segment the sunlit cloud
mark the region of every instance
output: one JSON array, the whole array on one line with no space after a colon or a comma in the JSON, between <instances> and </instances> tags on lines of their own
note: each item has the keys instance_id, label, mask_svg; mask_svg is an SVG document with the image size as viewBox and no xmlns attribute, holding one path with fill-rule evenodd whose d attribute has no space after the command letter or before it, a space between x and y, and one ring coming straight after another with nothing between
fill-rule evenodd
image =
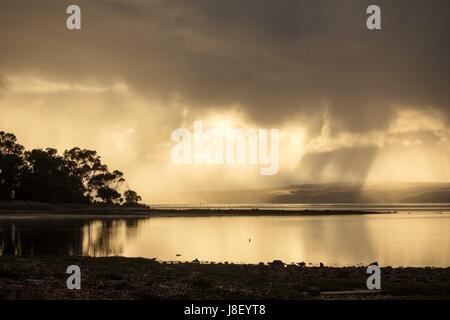
<instances>
[{"instance_id":1,"label":"sunlit cloud","mask_svg":"<svg viewBox=\"0 0 450 320\"><path fill-rule=\"evenodd\" d=\"M446 11L439 8L448 6L448 1L436 1L440 5L418 4L405 15L385 22L386 32L368 35L366 28L354 28L362 22L354 12L362 7L360 1L351 1L344 7L332 0L275 2L263 6L257 1L246 1L237 12L234 3L210 1L90 1L80 0L78 4L89 13L88 26L79 33L68 33L56 12L65 7L55 2L44 2L31 13L22 2L0 4L0 36L3 42L0 59L0 129L13 132L27 149L53 147L61 151L75 146L97 150L110 167L124 172L130 186L141 194L146 202L158 202L157 192L257 188L296 184L341 181L377 182L399 180L448 181L450 164L448 41ZM277 175L261 178L256 165L196 165L176 166L171 161L171 133L178 128L192 129L195 120L201 120L206 128L231 129L280 129L280 167ZM397 14L403 11L403 4L383 0L383 10Z\"/></svg>"},{"instance_id":2,"label":"sunlit cloud","mask_svg":"<svg viewBox=\"0 0 450 320\"><path fill-rule=\"evenodd\" d=\"M101 92L112 91L124 92L128 90L128 88L124 83L117 83L112 86L101 86L93 84L78 84L53 81L31 76L5 76L6 82L10 90L14 92L27 94L25 93L44 94L49 93L72 92L103 93Z\"/></svg>"}]
</instances>

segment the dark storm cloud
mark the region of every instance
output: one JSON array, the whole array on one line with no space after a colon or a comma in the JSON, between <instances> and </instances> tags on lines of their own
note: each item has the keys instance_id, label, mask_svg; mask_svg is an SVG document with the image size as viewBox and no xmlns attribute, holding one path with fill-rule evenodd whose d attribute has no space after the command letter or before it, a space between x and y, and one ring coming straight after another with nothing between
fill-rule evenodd
<instances>
[{"instance_id":1,"label":"dark storm cloud","mask_svg":"<svg viewBox=\"0 0 450 320\"><path fill-rule=\"evenodd\" d=\"M315 182L313 183L336 181L336 177L329 174L339 174L339 181L349 182L358 181L365 181L377 152L377 148L373 147L367 147L365 148L345 148L333 151L309 153L300 162L297 169L297 174L301 176L302 181Z\"/></svg>"},{"instance_id":2,"label":"dark storm cloud","mask_svg":"<svg viewBox=\"0 0 450 320\"><path fill-rule=\"evenodd\" d=\"M6 86L6 81L5 77L1 74L0 75L0 90L4 87Z\"/></svg>"},{"instance_id":3,"label":"dark storm cloud","mask_svg":"<svg viewBox=\"0 0 450 320\"><path fill-rule=\"evenodd\" d=\"M227 107L236 103L252 119L262 124L276 125L296 114L305 115L329 111L333 130L362 131L385 128L395 113L394 105L417 107L431 106L447 112L449 105L449 43L448 38L450 1L376 1L382 10L382 31L370 31L365 28L366 9L373 1L323 1L272 1L250 0L237 2L218 0L104 1L75 1L82 8L82 31L68 31L65 27L65 8L71 3L63 1L3 1L0 5L0 72L5 74L34 73L54 80L103 82L125 81L130 88L154 101L166 102L178 98L199 114L208 108Z\"/></svg>"}]
</instances>

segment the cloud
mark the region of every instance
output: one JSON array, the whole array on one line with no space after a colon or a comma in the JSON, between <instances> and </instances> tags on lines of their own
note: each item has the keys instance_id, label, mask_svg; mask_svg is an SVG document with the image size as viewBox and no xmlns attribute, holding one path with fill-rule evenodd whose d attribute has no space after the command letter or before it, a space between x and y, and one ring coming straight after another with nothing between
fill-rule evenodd
<instances>
[{"instance_id":1,"label":"cloud","mask_svg":"<svg viewBox=\"0 0 450 320\"><path fill-rule=\"evenodd\" d=\"M68 31L65 26L67 2L45 0L0 2L0 56L1 124L7 124L33 146L55 143L62 148L77 144L85 144L97 148L118 166L125 166L136 178L144 169L162 176L171 131L196 120L207 120L210 114L239 114L240 124L265 128L285 128L303 130L301 143L288 145L287 149L306 148L307 155L296 153L293 159L313 172L315 163L333 167L334 178L364 179L374 158L380 156L384 143L416 144L420 141L447 143L450 110L450 43L448 39L450 2L446 1L377 1L382 11L382 31L367 31L365 10L372 2L352 0L345 1L325 0L308 1L288 0L272 1L248 0L244 1L178 0L78 0L82 16L82 31ZM317 173L297 176L283 168L276 180L255 182L267 185L304 178L313 179ZM359 167L344 166L353 155L363 163ZM130 144L123 157L112 156L125 144ZM33 122L23 114L30 114L43 122ZM288 158L289 169L298 167ZM415 133L404 133L410 126ZM431 119L424 117L426 113L434 115ZM209 183L206 177L202 185Z\"/></svg>"},{"instance_id":2,"label":"cloud","mask_svg":"<svg viewBox=\"0 0 450 320\"><path fill-rule=\"evenodd\" d=\"M365 181L377 152L377 147L368 147L364 148L343 148L338 150L332 151L313 153L309 153L301 160L297 169L297 173L301 180L307 182L319 183L340 181L343 182L358 182Z\"/></svg>"},{"instance_id":3,"label":"cloud","mask_svg":"<svg viewBox=\"0 0 450 320\"><path fill-rule=\"evenodd\" d=\"M386 127L393 114L393 106L400 104L430 105L447 111L449 99L449 42L446 34L450 23L446 17L450 4L446 1L421 2L413 1L381 1L382 15L382 31L368 31L365 26L365 1L282 1L262 3L255 0L244 1L238 5L229 1L195 1L170 0L162 1L78 1L82 11L82 30L78 32L65 30L64 2L43 1L33 10L29 10L30 0L1 5L0 15L1 36L3 44L0 67L7 72L35 72L53 79L67 79L76 83L93 79L105 83L121 81L140 94L162 102L180 99L189 106L200 110L238 105L246 111L251 119L263 123L283 121L295 113L307 114L326 107L335 120L333 126L338 130L363 131Z\"/></svg>"}]
</instances>

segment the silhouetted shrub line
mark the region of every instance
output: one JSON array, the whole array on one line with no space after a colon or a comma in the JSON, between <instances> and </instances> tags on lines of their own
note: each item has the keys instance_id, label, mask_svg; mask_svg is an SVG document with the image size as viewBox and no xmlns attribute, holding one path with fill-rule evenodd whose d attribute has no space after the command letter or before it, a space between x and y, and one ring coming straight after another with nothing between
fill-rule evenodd
<instances>
[{"instance_id":1,"label":"silhouetted shrub line","mask_svg":"<svg viewBox=\"0 0 450 320\"><path fill-rule=\"evenodd\" d=\"M12 211L36 211L51 212L58 211L58 213L104 213L108 214L114 211L121 212L136 212L136 210L147 213L151 211L149 206L145 204L135 204L131 205L127 204L120 204L92 203L47 203L32 201L26 201L18 200L16 201L0 201L0 213L9 213Z\"/></svg>"},{"instance_id":2,"label":"silhouetted shrub line","mask_svg":"<svg viewBox=\"0 0 450 320\"><path fill-rule=\"evenodd\" d=\"M142 199L134 190L125 190L125 180L122 172L118 170L110 171L107 166L101 162L101 158L96 151L83 149L77 147L64 151L63 155L59 155L56 149L51 148L26 150L22 145L18 144L15 134L0 131L0 208L9 209L53 210L55 208L50 204L99 204L137 206Z\"/></svg>"}]
</instances>

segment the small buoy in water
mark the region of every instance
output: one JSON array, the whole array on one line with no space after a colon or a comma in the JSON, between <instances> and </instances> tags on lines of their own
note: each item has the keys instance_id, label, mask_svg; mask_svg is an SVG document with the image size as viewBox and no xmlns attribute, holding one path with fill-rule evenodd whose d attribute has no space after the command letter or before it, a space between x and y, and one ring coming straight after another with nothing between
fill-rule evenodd
<instances>
[{"instance_id":1,"label":"small buoy in water","mask_svg":"<svg viewBox=\"0 0 450 320\"><path fill-rule=\"evenodd\" d=\"M251 241L250 237L248 241L251 242Z\"/></svg>"}]
</instances>

